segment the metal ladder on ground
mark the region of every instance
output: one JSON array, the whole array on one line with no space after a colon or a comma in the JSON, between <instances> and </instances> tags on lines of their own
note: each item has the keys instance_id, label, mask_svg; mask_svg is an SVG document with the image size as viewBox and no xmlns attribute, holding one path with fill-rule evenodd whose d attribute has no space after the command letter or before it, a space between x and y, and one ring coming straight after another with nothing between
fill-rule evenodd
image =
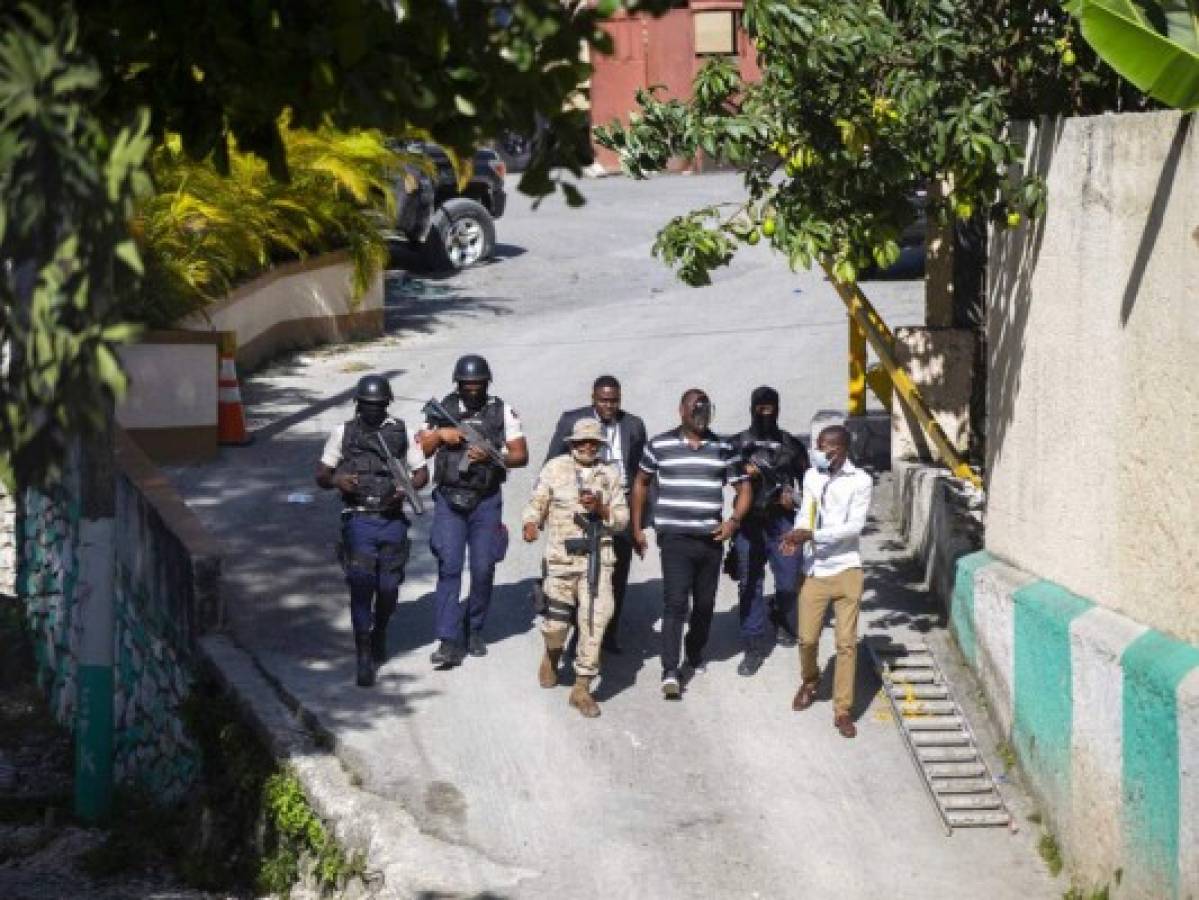
<instances>
[{"instance_id":1,"label":"metal ladder on ground","mask_svg":"<svg viewBox=\"0 0 1199 900\"><path fill-rule=\"evenodd\" d=\"M940 816L947 835L956 828L1012 826L1013 819L978 748L967 718L954 698L948 683L927 644L912 646L868 640L867 645L900 732L929 795Z\"/></svg>"}]
</instances>

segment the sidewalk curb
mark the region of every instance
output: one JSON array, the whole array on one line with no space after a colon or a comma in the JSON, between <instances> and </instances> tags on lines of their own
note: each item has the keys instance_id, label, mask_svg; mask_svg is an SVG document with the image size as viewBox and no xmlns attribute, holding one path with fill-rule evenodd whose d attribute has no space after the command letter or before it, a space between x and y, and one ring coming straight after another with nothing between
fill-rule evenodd
<instances>
[{"instance_id":1,"label":"sidewalk curb","mask_svg":"<svg viewBox=\"0 0 1199 900\"><path fill-rule=\"evenodd\" d=\"M540 873L494 862L473 848L453 844L421 832L411 814L401 806L358 788L334 750L323 749L308 725L317 721L311 712L279 690L264 673L252 655L226 635L210 635L200 639L200 651L223 683L238 699L276 758L291 768L303 786L310 803L345 849L364 853L371 895L382 898L408 898L422 896L471 896L504 891ZM327 731L318 729L321 738L329 738Z\"/></svg>"}]
</instances>

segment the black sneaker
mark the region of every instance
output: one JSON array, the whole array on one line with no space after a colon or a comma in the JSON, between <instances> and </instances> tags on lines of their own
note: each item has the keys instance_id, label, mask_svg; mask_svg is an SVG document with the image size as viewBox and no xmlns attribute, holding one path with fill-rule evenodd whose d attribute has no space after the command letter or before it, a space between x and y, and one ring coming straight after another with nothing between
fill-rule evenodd
<instances>
[{"instance_id":1,"label":"black sneaker","mask_svg":"<svg viewBox=\"0 0 1199 900\"><path fill-rule=\"evenodd\" d=\"M467 651L471 656L480 657L487 655L487 645L481 633L477 632L472 632L469 637L468 642Z\"/></svg>"},{"instance_id":2,"label":"black sneaker","mask_svg":"<svg viewBox=\"0 0 1199 900\"><path fill-rule=\"evenodd\" d=\"M668 672L663 674L661 685L662 692L665 699L670 700L677 700L681 699L682 692L681 687L681 682L678 674L674 672Z\"/></svg>"},{"instance_id":3,"label":"black sneaker","mask_svg":"<svg viewBox=\"0 0 1199 900\"><path fill-rule=\"evenodd\" d=\"M752 677L759 669L763 663L763 658L760 654L747 651L737 668L737 675L744 677Z\"/></svg>"},{"instance_id":4,"label":"black sneaker","mask_svg":"<svg viewBox=\"0 0 1199 900\"><path fill-rule=\"evenodd\" d=\"M700 675L707 673L707 666L705 661L699 657L685 659L684 668L689 676Z\"/></svg>"},{"instance_id":5,"label":"black sneaker","mask_svg":"<svg viewBox=\"0 0 1199 900\"><path fill-rule=\"evenodd\" d=\"M777 646L787 648L794 648L797 644L797 640L794 634L781 625L776 632L776 642Z\"/></svg>"},{"instance_id":6,"label":"black sneaker","mask_svg":"<svg viewBox=\"0 0 1199 900\"><path fill-rule=\"evenodd\" d=\"M456 643L446 640L441 640L437 649L431 655L430 659L436 669L449 669L461 663L462 659L462 650Z\"/></svg>"}]
</instances>

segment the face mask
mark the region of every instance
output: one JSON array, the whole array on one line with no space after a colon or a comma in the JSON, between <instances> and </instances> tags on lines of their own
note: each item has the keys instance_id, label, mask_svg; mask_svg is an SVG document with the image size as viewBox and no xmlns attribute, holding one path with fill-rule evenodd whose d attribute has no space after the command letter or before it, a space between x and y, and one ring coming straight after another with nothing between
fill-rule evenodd
<instances>
[{"instance_id":1,"label":"face mask","mask_svg":"<svg viewBox=\"0 0 1199 900\"><path fill-rule=\"evenodd\" d=\"M695 400L688 415L689 424L697 431L703 431L707 429L712 419L714 411L712 404L706 397Z\"/></svg>"},{"instance_id":2,"label":"face mask","mask_svg":"<svg viewBox=\"0 0 1199 900\"><path fill-rule=\"evenodd\" d=\"M485 384L477 386L468 386L464 383L459 385L459 393L464 407L471 412L476 412L482 408L485 404L487 399L487 388Z\"/></svg>"},{"instance_id":3,"label":"face mask","mask_svg":"<svg viewBox=\"0 0 1199 900\"><path fill-rule=\"evenodd\" d=\"M814 449L810 451L809 458L812 465L819 471L826 471L830 468L831 462L829 456L819 449Z\"/></svg>"},{"instance_id":4,"label":"face mask","mask_svg":"<svg viewBox=\"0 0 1199 900\"><path fill-rule=\"evenodd\" d=\"M588 466L592 465L597 461L598 455L598 448L581 444L572 444L570 451L573 460L580 465Z\"/></svg>"},{"instance_id":5,"label":"face mask","mask_svg":"<svg viewBox=\"0 0 1199 900\"><path fill-rule=\"evenodd\" d=\"M386 406L378 404L368 404L364 403L359 405L358 414L363 423L369 428L376 429L380 427L387 417Z\"/></svg>"},{"instance_id":6,"label":"face mask","mask_svg":"<svg viewBox=\"0 0 1199 900\"><path fill-rule=\"evenodd\" d=\"M762 414L756 411L752 411L752 431L756 434L765 436L774 434L777 430L777 424L778 418L777 413L768 414Z\"/></svg>"}]
</instances>

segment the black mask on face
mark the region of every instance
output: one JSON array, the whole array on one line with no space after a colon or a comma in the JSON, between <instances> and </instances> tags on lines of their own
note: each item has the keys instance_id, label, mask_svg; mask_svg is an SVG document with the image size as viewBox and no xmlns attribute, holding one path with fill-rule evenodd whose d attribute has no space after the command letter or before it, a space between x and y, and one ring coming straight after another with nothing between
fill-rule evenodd
<instances>
[{"instance_id":1,"label":"black mask on face","mask_svg":"<svg viewBox=\"0 0 1199 900\"><path fill-rule=\"evenodd\" d=\"M487 386L485 382L477 387L461 381L458 386L458 392L464 407L470 412L474 413L481 409L487 402Z\"/></svg>"},{"instance_id":2,"label":"black mask on face","mask_svg":"<svg viewBox=\"0 0 1199 900\"><path fill-rule=\"evenodd\" d=\"M386 405L375 403L358 403L358 415L363 424L372 429L378 429L383 423L387 416L387 412Z\"/></svg>"},{"instance_id":3,"label":"black mask on face","mask_svg":"<svg viewBox=\"0 0 1199 900\"><path fill-rule=\"evenodd\" d=\"M760 436L766 436L776 434L778 430L779 393L769 386L763 386L754 390L751 396L751 431ZM757 406L769 404L775 408L773 414L763 415L757 411Z\"/></svg>"},{"instance_id":4,"label":"black mask on face","mask_svg":"<svg viewBox=\"0 0 1199 900\"><path fill-rule=\"evenodd\" d=\"M688 423L698 432L703 432L709 427L713 414L713 407L709 398L702 395L694 399L688 413Z\"/></svg>"}]
</instances>

